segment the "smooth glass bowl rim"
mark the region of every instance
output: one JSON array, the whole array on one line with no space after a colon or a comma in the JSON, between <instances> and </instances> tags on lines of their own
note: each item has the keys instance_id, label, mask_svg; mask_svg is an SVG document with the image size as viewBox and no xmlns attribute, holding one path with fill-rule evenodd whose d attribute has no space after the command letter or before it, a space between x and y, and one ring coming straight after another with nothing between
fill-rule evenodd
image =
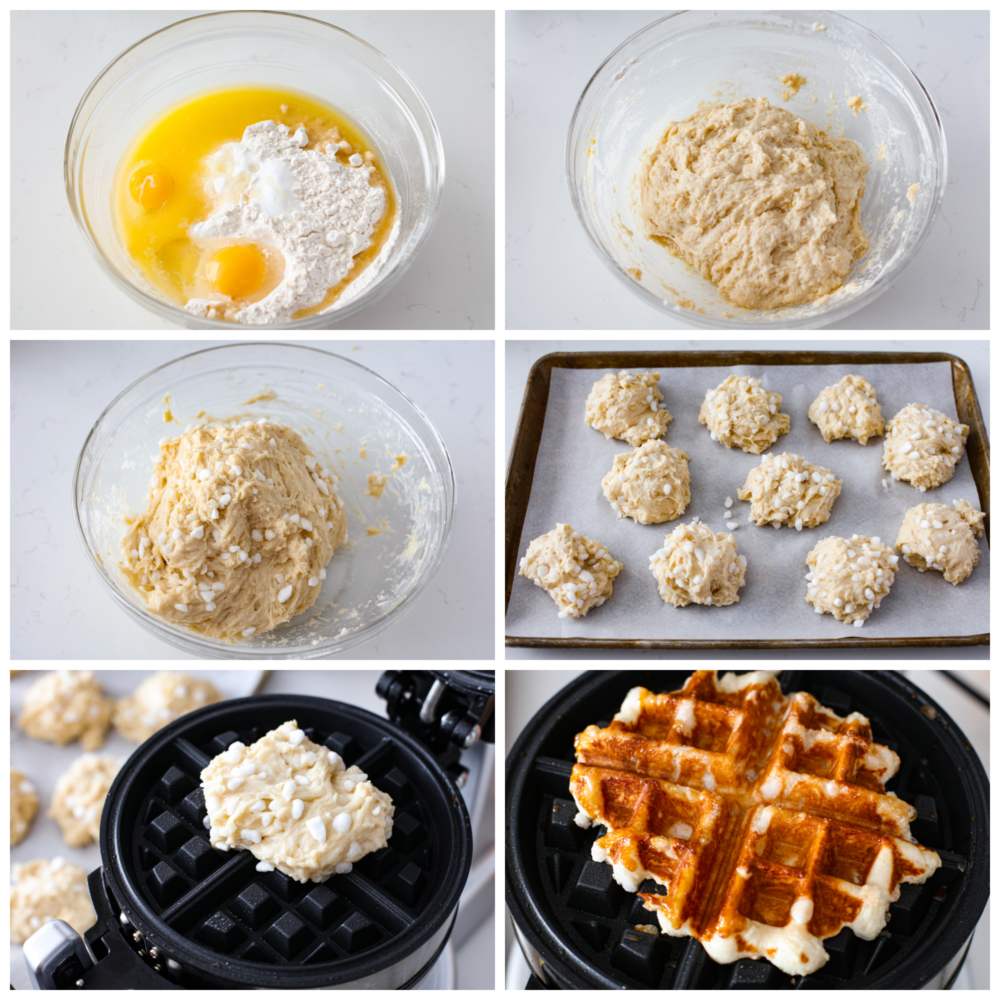
<instances>
[{"instance_id":1,"label":"smooth glass bowl rim","mask_svg":"<svg viewBox=\"0 0 1000 1000\"><path fill-rule=\"evenodd\" d=\"M309 329L322 328L345 319L378 300L406 271L429 238L439 214L444 192L445 172L445 153L439 126L423 95L401 67L368 42L343 28L306 15L282 11L258 10L214 11L178 20L145 36L124 49L103 68L85 90L73 114L64 148L64 185L73 216L89 250L116 286L147 309L184 327L233 331L233 327L254 329L243 324L194 316L179 306L154 297L119 273L112 265L91 231L77 193L76 172L80 157L73 154L78 141L78 123L91 96L114 69L138 49L165 34L192 22L224 19L252 15L310 22L327 31L335 32L366 48L391 68L408 87L407 103L412 99L426 117L430 131L428 137L418 131L419 144L433 167L432 185L425 191L424 206L416 238L407 254L381 270L374 280L341 308L280 324L268 324L260 329Z\"/></svg>"},{"instance_id":2,"label":"smooth glass bowl rim","mask_svg":"<svg viewBox=\"0 0 1000 1000\"><path fill-rule=\"evenodd\" d=\"M437 428L420 406L405 393L382 376L356 361L316 347L268 341L239 341L193 351L156 366L129 384L103 409L88 432L75 464L72 480L74 517L78 537L94 571L119 608L135 618L138 623L163 641L187 652L195 652L210 658L276 659L295 658L315 658L346 650L367 641L401 618L423 592L440 567L453 536L457 506L457 483L451 455ZM129 394L154 375L191 359L222 351L243 349L275 348L313 353L345 363L370 375L413 408L444 457L443 479L445 484L444 529L440 544L417 586L387 613L365 627L343 638L331 637L314 645L289 647L249 647L237 642L230 644L208 639L191 630L173 626L128 600L92 548L88 540L81 515L84 458L105 417Z\"/></svg>"},{"instance_id":3,"label":"smooth glass bowl rim","mask_svg":"<svg viewBox=\"0 0 1000 1000\"><path fill-rule=\"evenodd\" d=\"M589 96L608 66L614 62L622 51L645 35L674 19L709 14L710 10L680 10L656 19L623 40L600 64L588 81L576 103L567 134L565 149L565 176L575 213L598 257L612 273L645 303L692 326L714 329L737 329L759 331L819 327L845 318L865 307L882 294L914 258L929 235L942 204L947 183L948 151L942 120L930 93L911 67L893 47L875 32L849 17L830 11L809 11L809 16L851 25L852 29L867 35L897 60L899 68L925 99L940 143L938 162L940 180L932 202L923 221L921 232L905 256L888 266L867 291L845 303L830 303L828 308L804 320L782 320L758 323L704 316L655 296L632 279L618 263L591 229L588 212L578 183L577 154L574 140ZM752 15L747 11L732 11L734 15ZM779 11L790 16L794 11Z\"/></svg>"}]
</instances>

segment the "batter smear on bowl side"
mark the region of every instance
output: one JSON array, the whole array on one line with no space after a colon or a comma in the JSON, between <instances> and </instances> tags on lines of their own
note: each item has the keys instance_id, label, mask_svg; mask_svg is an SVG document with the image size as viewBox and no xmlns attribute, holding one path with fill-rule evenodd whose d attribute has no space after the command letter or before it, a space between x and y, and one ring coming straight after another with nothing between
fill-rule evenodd
<instances>
[{"instance_id":1,"label":"batter smear on bowl side","mask_svg":"<svg viewBox=\"0 0 1000 1000\"><path fill-rule=\"evenodd\" d=\"M647 235L693 266L705 278L716 284L724 298L746 309L771 309L812 303L840 287L853 262L861 258L870 245L858 218L868 167L856 142L830 136L759 97L705 110L670 125L660 143L644 158L639 177L641 218Z\"/></svg>"},{"instance_id":2,"label":"batter smear on bowl side","mask_svg":"<svg viewBox=\"0 0 1000 1000\"><path fill-rule=\"evenodd\" d=\"M117 171L112 202L118 236L140 275L160 293L195 316L255 325L290 322L333 307L353 281L364 275L360 288L376 275L394 231L395 203L388 175L369 139L342 113L302 94L256 87L220 90L188 99L149 126L122 158Z\"/></svg>"}]
</instances>

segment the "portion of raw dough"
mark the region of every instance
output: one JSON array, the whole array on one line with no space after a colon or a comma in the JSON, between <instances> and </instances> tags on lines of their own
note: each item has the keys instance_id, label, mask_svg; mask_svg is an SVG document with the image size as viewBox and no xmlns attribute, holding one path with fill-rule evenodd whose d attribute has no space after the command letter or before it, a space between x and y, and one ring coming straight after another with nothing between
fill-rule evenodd
<instances>
[{"instance_id":1,"label":"portion of raw dough","mask_svg":"<svg viewBox=\"0 0 1000 1000\"><path fill-rule=\"evenodd\" d=\"M10 768L10 842L12 846L21 842L26 835L37 812L39 800L35 787L21 771Z\"/></svg>"},{"instance_id":2,"label":"portion of raw dough","mask_svg":"<svg viewBox=\"0 0 1000 1000\"><path fill-rule=\"evenodd\" d=\"M613 594L613 582L623 568L621 563L613 559L601 544L574 531L570 525L558 523L556 528L532 541L520 563L519 575L523 575L547 591L557 605L559 617L584 617L592 608L601 606Z\"/></svg>"},{"instance_id":3,"label":"portion of raw dough","mask_svg":"<svg viewBox=\"0 0 1000 1000\"><path fill-rule=\"evenodd\" d=\"M27 691L18 724L29 736L62 746L80 738L84 750L95 750L102 746L111 723L114 700L104 696L102 687L95 679L92 671L63 671L48 673Z\"/></svg>"},{"instance_id":4,"label":"portion of raw dough","mask_svg":"<svg viewBox=\"0 0 1000 1000\"><path fill-rule=\"evenodd\" d=\"M60 857L50 860L36 860L13 866L10 905L10 938L12 942L22 943L45 923L55 919L64 920L81 935L96 922L96 914L91 903L86 882L87 875L83 868Z\"/></svg>"},{"instance_id":5,"label":"portion of raw dough","mask_svg":"<svg viewBox=\"0 0 1000 1000\"><path fill-rule=\"evenodd\" d=\"M193 710L223 700L222 696L210 682L182 673L160 672L144 680L132 695L119 699L115 707L114 726L124 738L135 743L142 743L169 722Z\"/></svg>"},{"instance_id":6,"label":"portion of raw dough","mask_svg":"<svg viewBox=\"0 0 1000 1000\"><path fill-rule=\"evenodd\" d=\"M664 545L650 557L650 568L656 580L661 598L678 608L693 603L716 606L725 606L739 601L738 590L745 585L746 556L737 555L737 546L732 533L716 533L703 523L695 522L688 525L679 525L665 539Z\"/></svg>"},{"instance_id":7,"label":"portion of raw dough","mask_svg":"<svg viewBox=\"0 0 1000 1000\"><path fill-rule=\"evenodd\" d=\"M660 373L649 372L634 374L622 370L617 374L610 373L595 382L586 402L585 422L603 433L605 437L625 440L634 447L663 435L672 417L665 407L660 406L663 396L657 385Z\"/></svg>"},{"instance_id":8,"label":"portion of raw dough","mask_svg":"<svg viewBox=\"0 0 1000 1000\"><path fill-rule=\"evenodd\" d=\"M760 465L751 470L743 487L738 490L739 500L751 500L751 517L759 527L770 522L776 529L786 524L801 532L803 527L813 528L829 520L834 500L840 495L842 484L828 469L814 465L800 456L787 452L777 456L767 454L762 457Z\"/></svg>"},{"instance_id":9,"label":"portion of raw dough","mask_svg":"<svg viewBox=\"0 0 1000 1000\"><path fill-rule=\"evenodd\" d=\"M211 637L228 640L266 632L308 609L317 600L329 560L345 536L346 518L333 471L323 468L296 432L278 422L248 420L234 426L219 424L194 427L180 436L160 441L161 456L152 478L147 510L128 524L122 544L123 569L128 580L138 590L151 613Z\"/></svg>"},{"instance_id":10,"label":"portion of raw dough","mask_svg":"<svg viewBox=\"0 0 1000 1000\"><path fill-rule=\"evenodd\" d=\"M772 445L780 435L787 434L790 429L790 416L780 412L782 395L761 389L761 379L731 375L717 388L708 391L699 413L699 423L705 424L711 432L711 437L729 447L736 445L747 453L760 454Z\"/></svg>"},{"instance_id":11,"label":"portion of raw dough","mask_svg":"<svg viewBox=\"0 0 1000 1000\"><path fill-rule=\"evenodd\" d=\"M108 755L84 754L78 758L58 780L48 816L56 820L62 831L63 839L68 846L81 847L98 840L102 812L109 790L122 762L116 757Z\"/></svg>"},{"instance_id":12,"label":"portion of raw dough","mask_svg":"<svg viewBox=\"0 0 1000 1000\"><path fill-rule=\"evenodd\" d=\"M889 423L884 444L883 467L891 473L893 479L907 481L924 493L949 481L963 455L970 427L952 420L940 412L918 404L909 404L896 414Z\"/></svg>"},{"instance_id":13,"label":"portion of raw dough","mask_svg":"<svg viewBox=\"0 0 1000 1000\"><path fill-rule=\"evenodd\" d=\"M670 446L661 440L648 441L632 452L616 455L612 469L602 480L603 491L619 518L630 517L642 524L654 524L673 520L683 514L690 499L688 461L689 457L685 452Z\"/></svg>"},{"instance_id":14,"label":"portion of raw dough","mask_svg":"<svg viewBox=\"0 0 1000 1000\"><path fill-rule=\"evenodd\" d=\"M321 882L333 875L351 871L353 863L386 845L392 833L394 809L391 796L377 789L357 765L347 768L338 754L309 740L293 719L271 731L248 747L236 741L201 772L212 846L222 851L249 849L259 860L257 871L278 869L299 882Z\"/></svg>"},{"instance_id":15,"label":"portion of raw dough","mask_svg":"<svg viewBox=\"0 0 1000 1000\"><path fill-rule=\"evenodd\" d=\"M646 233L693 266L729 300L747 309L770 309L813 302L840 287L853 261L863 256L870 244L860 225L860 203L864 194L867 165L854 141L830 136L759 97L704 110L669 126L660 145L644 158L639 175L641 214Z\"/></svg>"},{"instance_id":16,"label":"portion of raw dough","mask_svg":"<svg viewBox=\"0 0 1000 1000\"><path fill-rule=\"evenodd\" d=\"M874 389L864 377L855 375L846 375L837 383L822 390L808 410L808 417L820 430L826 443L849 436L864 446L870 437L883 436L885 425Z\"/></svg>"},{"instance_id":17,"label":"portion of raw dough","mask_svg":"<svg viewBox=\"0 0 1000 1000\"><path fill-rule=\"evenodd\" d=\"M922 572L928 569L941 571L948 582L956 586L967 578L979 561L980 553L975 537L983 534L984 515L965 500L954 500L954 509L938 503L916 505L908 511L901 526L895 545L905 562Z\"/></svg>"},{"instance_id":18,"label":"portion of raw dough","mask_svg":"<svg viewBox=\"0 0 1000 1000\"><path fill-rule=\"evenodd\" d=\"M809 570L805 578L807 582L806 602L812 604L817 614L830 613L839 621L852 622L857 627L861 627L872 612L888 594L894 579L894 571L899 557L876 536L871 537L855 535L850 540L836 536L827 537L811 550L806 559Z\"/></svg>"}]
</instances>

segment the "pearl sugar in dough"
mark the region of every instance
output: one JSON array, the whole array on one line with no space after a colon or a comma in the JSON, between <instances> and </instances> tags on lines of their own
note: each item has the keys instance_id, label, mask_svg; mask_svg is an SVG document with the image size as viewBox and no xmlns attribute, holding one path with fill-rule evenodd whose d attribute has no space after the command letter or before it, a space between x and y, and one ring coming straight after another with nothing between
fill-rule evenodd
<instances>
[{"instance_id":1,"label":"pearl sugar in dough","mask_svg":"<svg viewBox=\"0 0 1000 1000\"><path fill-rule=\"evenodd\" d=\"M87 885L87 873L83 868L60 857L49 860L40 859L13 866L10 902L10 940L21 944L45 923L55 919L63 920L81 935L96 922L96 914L92 906Z\"/></svg>"},{"instance_id":2,"label":"pearl sugar in dough","mask_svg":"<svg viewBox=\"0 0 1000 1000\"><path fill-rule=\"evenodd\" d=\"M797 454L785 453L777 456L764 455L759 465L751 470L744 485L738 492L739 500L751 500L751 518L760 526L770 523L777 529L786 524L801 532L803 527L813 528L829 519L834 501L841 493L842 481L835 478L829 469L814 465Z\"/></svg>"},{"instance_id":3,"label":"pearl sugar in dough","mask_svg":"<svg viewBox=\"0 0 1000 1000\"><path fill-rule=\"evenodd\" d=\"M38 809L39 801L36 788L21 771L10 768L10 842L12 846L22 841L30 828Z\"/></svg>"},{"instance_id":4,"label":"pearl sugar in dough","mask_svg":"<svg viewBox=\"0 0 1000 1000\"><path fill-rule=\"evenodd\" d=\"M637 374L622 371L617 374L610 373L595 382L586 402L586 422L609 438L624 440L635 447L648 440L662 437L673 417L661 404L663 397L657 385L659 373L648 372Z\"/></svg>"},{"instance_id":5,"label":"pearl sugar in dough","mask_svg":"<svg viewBox=\"0 0 1000 1000\"><path fill-rule=\"evenodd\" d=\"M922 572L928 569L942 572L945 580L955 586L967 578L979 561L980 553L975 536L983 534L984 515L965 500L954 500L954 509L943 504L935 503L916 505L908 511L901 526L895 546L907 563Z\"/></svg>"},{"instance_id":6,"label":"pearl sugar in dough","mask_svg":"<svg viewBox=\"0 0 1000 1000\"><path fill-rule=\"evenodd\" d=\"M30 737L62 746L79 739L84 750L95 750L102 746L111 723L114 701L104 695L103 688L94 678L93 671L56 671L45 675L27 691L18 724Z\"/></svg>"},{"instance_id":7,"label":"pearl sugar in dough","mask_svg":"<svg viewBox=\"0 0 1000 1000\"><path fill-rule=\"evenodd\" d=\"M377 788L358 766L347 767L338 753L312 742L292 719L269 732L248 747L236 740L201 772L211 846L219 850L249 850L258 860L257 871L279 870L299 882L321 882L335 874L346 874L363 856L386 847L393 830L394 805L390 796Z\"/></svg>"},{"instance_id":8,"label":"pearl sugar in dough","mask_svg":"<svg viewBox=\"0 0 1000 1000\"><path fill-rule=\"evenodd\" d=\"M612 469L602 480L603 491L619 518L630 517L642 524L655 524L673 520L682 515L690 501L688 456L684 451L671 447L661 440L646 442L632 452L616 455Z\"/></svg>"},{"instance_id":9,"label":"pearl sugar in dough","mask_svg":"<svg viewBox=\"0 0 1000 1000\"><path fill-rule=\"evenodd\" d=\"M808 410L808 417L820 430L826 443L843 438L852 438L864 446L870 437L879 437L884 434L885 424L874 388L863 376L846 375L837 383L822 390Z\"/></svg>"},{"instance_id":10,"label":"pearl sugar in dough","mask_svg":"<svg viewBox=\"0 0 1000 1000\"><path fill-rule=\"evenodd\" d=\"M147 510L128 525L122 542L124 571L151 613L209 636L225 640L267 632L311 607L318 597L328 562L346 534L346 518L332 470L324 470L296 432L280 423L246 421L237 425L218 424L193 427L179 437L161 440L161 455L152 478Z\"/></svg>"},{"instance_id":11,"label":"pearl sugar in dough","mask_svg":"<svg viewBox=\"0 0 1000 1000\"><path fill-rule=\"evenodd\" d=\"M899 557L876 536L871 537L854 535L850 540L836 536L826 537L809 552L806 561L808 566L806 602L812 604L816 613L830 613L839 621L852 623L859 628L888 593L894 580L894 571Z\"/></svg>"},{"instance_id":12,"label":"pearl sugar in dough","mask_svg":"<svg viewBox=\"0 0 1000 1000\"><path fill-rule=\"evenodd\" d=\"M707 392L699 414L699 423L705 424L711 432L711 437L729 447L738 446L745 452L759 455L773 445L779 436L790 431L790 416L780 412L782 396L761 388L761 379L731 375L718 387Z\"/></svg>"},{"instance_id":13,"label":"pearl sugar in dough","mask_svg":"<svg viewBox=\"0 0 1000 1000\"><path fill-rule=\"evenodd\" d=\"M622 564L611 557L603 545L574 531L571 525L558 523L555 529L535 539L529 544L526 554L521 560L519 573L547 591L557 605L559 617L583 617L592 609L603 604L613 594L613 582L622 569Z\"/></svg>"},{"instance_id":14,"label":"pearl sugar in dough","mask_svg":"<svg viewBox=\"0 0 1000 1000\"><path fill-rule=\"evenodd\" d=\"M730 533L716 533L703 523L695 522L689 525L679 525L665 538L664 545L650 557L650 568L657 582L660 595L664 601L678 608L692 603L714 606L724 606L739 602L738 590L745 585L746 556L738 555L734 536Z\"/></svg>"},{"instance_id":15,"label":"pearl sugar in dough","mask_svg":"<svg viewBox=\"0 0 1000 1000\"><path fill-rule=\"evenodd\" d=\"M907 481L922 492L942 485L950 480L963 454L970 427L952 420L942 413L919 404L909 404L892 418L888 426L884 444L883 465L891 474L893 479Z\"/></svg>"},{"instance_id":16,"label":"pearl sugar in dough","mask_svg":"<svg viewBox=\"0 0 1000 1000\"><path fill-rule=\"evenodd\" d=\"M58 779L48 816L56 820L61 829L64 841L68 846L81 847L98 840L101 819L104 805L112 783L121 766L121 760L109 755L85 754L77 758L68 770Z\"/></svg>"},{"instance_id":17,"label":"pearl sugar in dough","mask_svg":"<svg viewBox=\"0 0 1000 1000\"><path fill-rule=\"evenodd\" d=\"M196 678L187 674L172 672L159 672L143 681L132 695L119 699L116 705L114 720L115 727L123 737L134 743L142 743L170 721L196 709L223 700L215 686L208 681Z\"/></svg>"}]
</instances>

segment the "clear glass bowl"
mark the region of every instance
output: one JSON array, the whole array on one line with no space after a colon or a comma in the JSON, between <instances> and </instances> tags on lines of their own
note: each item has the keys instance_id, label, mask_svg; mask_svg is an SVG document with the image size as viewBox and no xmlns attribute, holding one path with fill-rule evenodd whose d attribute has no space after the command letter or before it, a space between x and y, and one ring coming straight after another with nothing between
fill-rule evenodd
<instances>
[{"instance_id":1,"label":"clear glass bowl","mask_svg":"<svg viewBox=\"0 0 1000 1000\"><path fill-rule=\"evenodd\" d=\"M580 98L570 126L566 156L567 177L575 210L601 259L624 284L646 302L687 323L708 328L816 328L848 316L881 294L914 256L928 234L944 194L947 160L944 131L930 96L899 55L874 34L849 19L830 12L725 13L689 11L659 19L621 44L595 73ZM843 287L818 304L773 310L746 310L722 298L715 286L659 244L645 237L638 213L637 173L642 156L656 145L671 121L685 119L705 105L731 102L746 97L763 97L833 135L843 135L859 144L869 165L860 217L872 249L851 270ZM781 77L792 71L806 77L807 83L786 103ZM869 108L855 117L846 101L859 93ZM680 298L693 302L703 313L676 304ZM913 184L919 184L912 206L906 195ZM818 22L828 30L813 30Z\"/></svg>"},{"instance_id":2,"label":"clear glass bowl","mask_svg":"<svg viewBox=\"0 0 1000 1000\"><path fill-rule=\"evenodd\" d=\"M406 613L439 567L451 538L456 498L455 480L446 445L428 419L410 399L375 373L343 357L307 347L262 343L218 347L191 354L155 369L124 390L100 416L86 440L76 466L73 485L77 527L97 578L124 612L154 635L189 653L207 657L239 658L316 658L343 651L374 636ZM317 602L307 611L270 632L231 643L206 637L153 615L119 570L124 513L146 509L150 474L158 457L160 438L181 433L185 425L244 415L250 418L280 419L297 431L318 457L339 475L339 493L345 499L349 541L335 551ZM367 495L367 474L376 471L389 474L381 499ZM397 454L408 455L401 469L390 471ZM251 402L254 397L271 390L276 398ZM178 423L164 424L167 408Z\"/></svg>"},{"instance_id":3,"label":"clear glass bowl","mask_svg":"<svg viewBox=\"0 0 1000 1000\"><path fill-rule=\"evenodd\" d=\"M288 13L242 11L211 14L184 20L151 35L122 53L92 83L78 106L69 131L65 155L65 184L71 208L89 247L116 285L138 302L164 318L188 328L230 330L239 324L193 317L150 285L120 245L113 224L111 191L117 163L138 132L180 99L216 87L249 83L287 87L328 102L355 120L373 141L391 177L398 201L398 233L382 252L382 264L373 281L350 286L331 310L271 329L327 328L377 300L401 277L429 235L439 210L445 175L443 146L433 115L416 88L396 65L361 39L324 22Z\"/></svg>"}]
</instances>

